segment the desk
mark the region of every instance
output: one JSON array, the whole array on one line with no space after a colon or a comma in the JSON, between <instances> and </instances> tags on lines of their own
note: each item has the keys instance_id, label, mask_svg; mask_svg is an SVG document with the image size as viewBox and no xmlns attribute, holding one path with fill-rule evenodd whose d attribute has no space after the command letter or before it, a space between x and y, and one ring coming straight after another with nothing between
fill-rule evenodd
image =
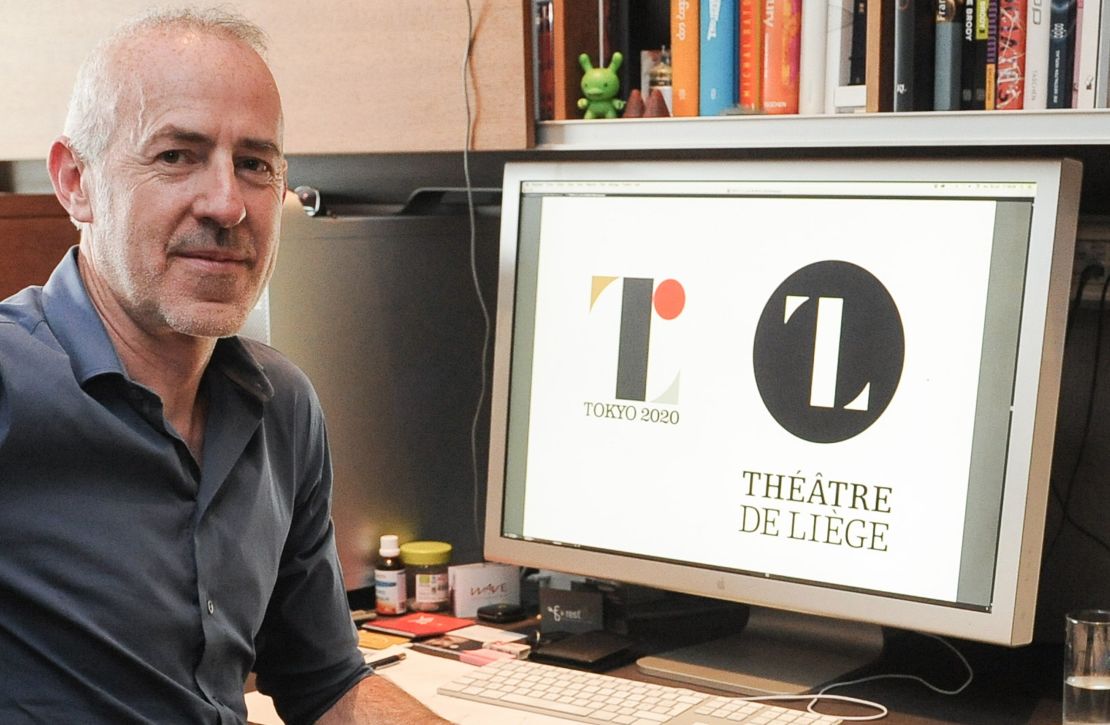
<instances>
[{"instance_id":1,"label":"desk","mask_svg":"<svg viewBox=\"0 0 1110 725\"><path fill-rule=\"evenodd\" d=\"M1059 724L1061 708L1060 647L1051 645L1038 645L1013 651L967 643L957 643L977 671L972 687L957 697L932 693L916 682L886 680L840 689L838 693L874 700L890 708L891 714L880 722L886 725L939 725L946 722L973 725ZM410 651L404 662L381 670L379 675L390 680L447 719L466 725L556 725L571 721L491 706L436 694L436 688L472 666L454 660ZM891 637L893 645L869 671L882 672L912 672L947 686L950 681L938 681L937 662L951 669L952 680L958 680L955 663L943 661L943 650L929 651L919 636ZM249 720L260 725L281 725L271 709L266 711L268 699L257 693L248 693ZM671 686L679 684L640 674L633 663L608 673ZM862 710L846 711L827 703L820 710L838 714L862 714ZM915 647L919 650L918 663L909 661ZM399 649L391 648L378 653L381 657Z\"/></svg>"}]
</instances>

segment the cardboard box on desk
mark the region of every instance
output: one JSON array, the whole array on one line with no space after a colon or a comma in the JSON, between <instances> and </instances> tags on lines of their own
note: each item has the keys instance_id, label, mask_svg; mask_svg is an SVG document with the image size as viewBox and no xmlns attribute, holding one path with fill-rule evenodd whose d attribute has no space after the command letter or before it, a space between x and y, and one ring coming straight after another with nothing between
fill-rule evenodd
<instances>
[{"instance_id":1,"label":"cardboard box on desk","mask_svg":"<svg viewBox=\"0 0 1110 725\"><path fill-rule=\"evenodd\" d=\"M520 567L505 564L483 563L450 566L448 572L453 614L459 617L475 617L479 607L489 604L507 603L520 604Z\"/></svg>"}]
</instances>

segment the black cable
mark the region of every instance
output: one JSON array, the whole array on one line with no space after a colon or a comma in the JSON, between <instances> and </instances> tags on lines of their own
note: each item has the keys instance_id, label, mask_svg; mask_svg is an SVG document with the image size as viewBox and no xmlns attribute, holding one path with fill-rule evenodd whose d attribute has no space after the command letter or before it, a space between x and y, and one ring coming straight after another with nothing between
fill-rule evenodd
<instances>
[{"instance_id":1,"label":"black cable","mask_svg":"<svg viewBox=\"0 0 1110 725\"><path fill-rule=\"evenodd\" d=\"M1067 481L1067 487L1062 495L1054 481L1049 487L1061 507L1061 521L1046 551L1045 560L1051 555L1066 525L1070 524L1100 547L1110 552L1110 544L1078 522L1072 515L1070 509L1079 469L1082 463L1089 436L1098 381L1098 372L1102 349L1102 341L1105 325L1105 312L1107 293L1110 288L1110 275L1104 281L1099 299L1097 323L1091 376L1086 411L1078 448L1073 466ZM1077 292L1072 302L1065 334L1065 342L1070 334L1084 289L1091 277L1103 271L1101 265L1089 265L1081 273Z\"/></svg>"}]
</instances>

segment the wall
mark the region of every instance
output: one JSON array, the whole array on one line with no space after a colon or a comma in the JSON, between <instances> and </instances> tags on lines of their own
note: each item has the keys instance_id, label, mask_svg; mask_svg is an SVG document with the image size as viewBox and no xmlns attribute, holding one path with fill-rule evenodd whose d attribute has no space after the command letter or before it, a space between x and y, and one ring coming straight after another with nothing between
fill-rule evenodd
<instances>
[{"instance_id":1,"label":"wall","mask_svg":"<svg viewBox=\"0 0 1110 725\"><path fill-rule=\"evenodd\" d=\"M468 18L465 3L436 0L318 0L310 3L287 0L238 0L222 3L259 23L271 37L269 58L286 110L286 152L296 154L459 150L463 147L467 126L462 66L467 43ZM0 145L0 160L41 159L63 125L66 104L78 65L98 39L109 33L120 21L156 3L145 0L56 0L34 3L0 0L0 117L5 119ZM471 0L475 41L468 80L474 125L473 150L522 149L532 145L530 53L525 50L525 4L516 0Z\"/></svg>"}]
</instances>

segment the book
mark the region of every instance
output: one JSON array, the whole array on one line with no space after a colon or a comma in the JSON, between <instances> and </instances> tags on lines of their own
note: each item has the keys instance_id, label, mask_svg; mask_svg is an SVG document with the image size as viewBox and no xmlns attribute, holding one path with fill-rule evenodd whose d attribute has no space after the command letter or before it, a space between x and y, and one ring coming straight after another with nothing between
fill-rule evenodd
<instances>
[{"instance_id":1,"label":"book","mask_svg":"<svg viewBox=\"0 0 1110 725\"><path fill-rule=\"evenodd\" d=\"M383 617L363 623L360 628L369 631L402 636L412 639L418 639L441 635L456 629L469 626L473 624L472 620L431 612L413 612L408 614L393 618Z\"/></svg>"},{"instance_id":2,"label":"book","mask_svg":"<svg viewBox=\"0 0 1110 725\"><path fill-rule=\"evenodd\" d=\"M986 110L994 110L996 105L997 66L998 52L998 12L1000 0L987 0L986 5L987 18L986 31L986 50L984 76L985 88L984 106Z\"/></svg>"},{"instance_id":3,"label":"book","mask_svg":"<svg viewBox=\"0 0 1110 725\"><path fill-rule=\"evenodd\" d=\"M1073 86L1075 87L1073 108L1092 109L1096 107L1096 83L1098 60L1100 27L1102 23L1102 10L1100 2L1093 1L1077 0L1077 24Z\"/></svg>"},{"instance_id":4,"label":"book","mask_svg":"<svg viewBox=\"0 0 1110 725\"><path fill-rule=\"evenodd\" d=\"M929 0L898 0L894 7L894 53L892 86L893 92L893 110L897 112L931 110L933 103L935 17Z\"/></svg>"},{"instance_id":5,"label":"book","mask_svg":"<svg viewBox=\"0 0 1110 725\"><path fill-rule=\"evenodd\" d=\"M761 0L739 0L739 106L742 111L753 113L762 112L762 93L761 89L762 77L763 5Z\"/></svg>"},{"instance_id":6,"label":"book","mask_svg":"<svg viewBox=\"0 0 1110 725\"><path fill-rule=\"evenodd\" d=\"M671 0L671 21L670 25L672 78L672 111L674 116L690 117L699 115L699 53L698 8L699 0Z\"/></svg>"},{"instance_id":7,"label":"book","mask_svg":"<svg viewBox=\"0 0 1110 725\"><path fill-rule=\"evenodd\" d=\"M935 77L933 89L933 108L937 111L948 111L960 109L961 67L960 59L962 47L963 17L961 4L955 0L936 0L934 44L934 57Z\"/></svg>"},{"instance_id":8,"label":"book","mask_svg":"<svg viewBox=\"0 0 1110 725\"><path fill-rule=\"evenodd\" d=\"M1071 104L1073 59L1074 51L1075 0L1051 0L1049 14L1050 29L1049 38L1049 50L1047 79L1048 89L1046 100L1046 108L1068 108Z\"/></svg>"},{"instance_id":9,"label":"book","mask_svg":"<svg viewBox=\"0 0 1110 725\"><path fill-rule=\"evenodd\" d=\"M852 37L852 0L829 0L826 12L826 27L825 90L824 113L829 114L837 113L836 92L839 87L848 85L850 78L850 56Z\"/></svg>"},{"instance_id":10,"label":"book","mask_svg":"<svg viewBox=\"0 0 1110 725\"><path fill-rule=\"evenodd\" d=\"M892 81L893 61L893 28L894 0L867 0L866 61L865 81L866 89L866 111L870 113L890 111L892 107L893 85Z\"/></svg>"},{"instance_id":11,"label":"book","mask_svg":"<svg viewBox=\"0 0 1110 725\"><path fill-rule=\"evenodd\" d=\"M990 33L989 10L989 0L966 0L965 17L970 13L970 27L965 29L965 45L961 61L963 66L963 88L961 94L961 109L966 110L984 110L987 106L987 70L988 42Z\"/></svg>"},{"instance_id":12,"label":"book","mask_svg":"<svg viewBox=\"0 0 1110 725\"><path fill-rule=\"evenodd\" d=\"M868 0L852 0L852 22L849 59L849 85L862 85L866 83L868 12Z\"/></svg>"},{"instance_id":13,"label":"book","mask_svg":"<svg viewBox=\"0 0 1110 725\"><path fill-rule=\"evenodd\" d=\"M1098 42L1096 71L1094 108L1105 108L1110 106L1110 12L1103 8L1100 12L1100 26Z\"/></svg>"},{"instance_id":14,"label":"book","mask_svg":"<svg viewBox=\"0 0 1110 725\"><path fill-rule=\"evenodd\" d=\"M1047 78L1048 69L1050 20L1049 19L1049 0L1028 0L1027 5L1025 35L1023 109L1045 109L1048 89Z\"/></svg>"},{"instance_id":15,"label":"book","mask_svg":"<svg viewBox=\"0 0 1110 725\"><path fill-rule=\"evenodd\" d=\"M762 111L767 114L794 114L798 112L799 94L800 62L801 0L764 0L762 74Z\"/></svg>"},{"instance_id":16,"label":"book","mask_svg":"<svg viewBox=\"0 0 1110 725\"><path fill-rule=\"evenodd\" d=\"M446 634L422 640L411 645L411 649L428 654L459 660L463 652L473 651L485 648L485 642L461 636Z\"/></svg>"},{"instance_id":17,"label":"book","mask_svg":"<svg viewBox=\"0 0 1110 725\"><path fill-rule=\"evenodd\" d=\"M1078 87L1080 55L1082 38L1081 32L1085 5L1084 0L1075 0L1075 5L1071 54L1072 69L1071 80L1071 98L1069 107L1078 108Z\"/></svg>"},{"instance_id":18,"label":"book","mask_svg":"<svg viewBox=\"0 0 1110 725\"><path fill-rule=\"evenodd\" d=\"M738 73L738 0L707 0L700 3L699 22L699 56L700 60L699 95L699 116L716 116L737 105Z\"/></svg>"},{"instance_id":19,"label":"book","mask_svg":"<svg viewBox=\"0 0 1110 725\"><path fill-rule=\"evenodd\" d=\"M801 14L799 76L799 96L798 113L811 115L823 113L825 104L825 75L827 32L827 16L829 8L829 0L802 0Z\"/></svg>"},{"instance_id":20,"label":"book","mask_svg":"<svg viewBox=\"0 0 1110 725\"><path fill-rule=\"evenodd\" d=\"M995 107L1000 110L1015 110L1022 109L1024 105L1024 90L1026 59L1025 50L1025 25L1027 18L1027 0L999 0L998 56Z\"/></svg>"},{"instance_id":21,"label":"book","mask_svg":"<svg viewBox=\"0 0 1110 725\"><path fill-rule=\"evenodd\" d=\"M555 119L554 47L553 42L552 11L552 0L533 0L533 23L534 41L533 52L535 96L537 119L542 121Z\"/></svg>"}]
</instances>

